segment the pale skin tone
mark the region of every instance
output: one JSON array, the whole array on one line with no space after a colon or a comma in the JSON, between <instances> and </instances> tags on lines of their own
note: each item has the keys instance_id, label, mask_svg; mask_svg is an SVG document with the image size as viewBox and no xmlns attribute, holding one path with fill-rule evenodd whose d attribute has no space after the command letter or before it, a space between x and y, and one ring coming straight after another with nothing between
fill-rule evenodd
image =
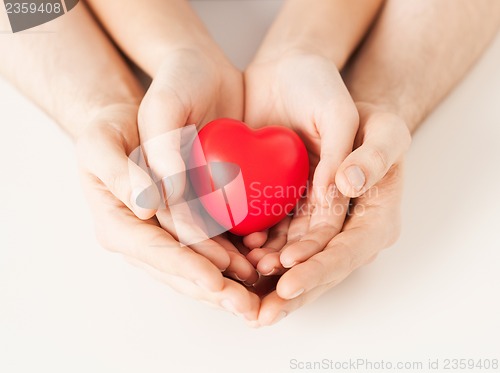
<instances>
[{"instance_id":1,"label":"pale skin tone","mask_svg":"<svg viewBox=\"0 0 500 373\"><path fill-rule=\"evenodd\" d=\"M0 38L2 57L0 71L57 120L78 143L84 189L93 210L101 243L185 294L244 316L252 326L270 325L340 282L358 267L371 261L379 251L391 244L398 237L404 151L408 149L413 130L471 66L494 35L500 22L500 3L486 0L470 2L463 0L405 2L389 0L381 10L382 2L317 0L314 6L299 0L289 0L244 75L232 66L184 0L150 1L150 8L132 1L93 1L88 2L110 35L129 57L154 79L146 94L108 39L82 5L49 25L54 34L23 34ZM178 156L178 143L147 147L147 140L165 131L193 123L200 126L223 115L244 120L254 127L278 123L296 130L308 147L312 168L311 178L314 188L303 204L313 205L315 213L297 214L270 230L245 237L243 243L252 250L239 252L224 235L190 247L182 247L176 240L166 210L147 210L137 205L132 191L152 185L148 175L138 168L130 167L126 156L142 142L151 168L161 176L181 172L184 167ZM258 279L254 264L261 273L282 275L273 291L261 298L230 277L253 283ZM369 29L378 12L382 12L347 70L344 84L339 73ZM164 185L162 193L170 199L182 198L183 181L176 185ZM352 215L334 213L332 206L347 206L348 198L353 198ZM342 193L325 203L333 184ZM363 213L356 213L356 206L364 207ZM265 278L256 287L265 286Z\"/></svg>"}]
</instances>

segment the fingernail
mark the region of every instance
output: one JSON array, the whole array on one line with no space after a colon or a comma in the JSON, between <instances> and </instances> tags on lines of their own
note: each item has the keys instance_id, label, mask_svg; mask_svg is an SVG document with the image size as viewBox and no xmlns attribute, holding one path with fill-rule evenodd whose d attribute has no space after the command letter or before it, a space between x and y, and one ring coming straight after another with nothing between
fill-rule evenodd
<instances>
[{"instance_id":1,"label":"fingernail","mask_svg":"<svg viewBox=\"0 0 500 373\"><path fill-rule=\"evenodd\" d=\"M296 265L298 263L295 261L292 260L294 259L286 258L285 259L281 259L281 261L282 265L286 268L290 268Z\"/></svg>"},{"instance_id":2,"label":"fingernail","mask_svg":"<svg viewBox=\"0 0 500 373\"><path fill-rule=\"evenodd\" d=\"M272 324L275 324L280 321L287 316L287 312L283 311L282 310L274 320L273 320Z\"/></svg>"},{"instance_id":3,"label":"fingernail","mask_svg":"<svg viewBox=\"0 0 500 373\"><path fill-rule=\"evenodd\" d=\"M356 166L349 166L344 172L351 185L356 191L360 191L363 187L365 184L366 179L364 174L360 167Z\"/></svg>"},{"instance_id":4,"label":"fingernail","mask_svg":"<svg viewBox=\"0 0 500 373\"><path fill-rule=\"evenodd\" d=\"M220 302L220 303L223 308L232 313L236 315L238 315L238 313L235 308L232 302L228 299L225 299Z\"/></svg>"},{"instance_id":5,"label":"fingernail","mask_svg":"<svg viewBox=\"0 0 500 373\"><path fill-rule=\"evenodd\" d=\"M242 282L246 281L244 280L238 276L235 272L228 272L227 275L229 277L231 277L241 282Z\"/></svg>"},{"instance_id":6,"label":"fingernail","mask_svg":"<svg viewBox=\"0 0 500 373\"><path fill-rule=\"evenodd\" d=\"M261 325L260 324L258 321L248 321L247 319L247 325L250 327L255 329L260 328Z\"/></svg>"},{"instance_id":7,"label":"fingernail","mask_svg":"<svg viewBox=\"0 0 500 373\"><path fill-rule=\"evenodd\" d=\"M246 281L243 281L243 284L248 287L252 287L255 285L255 281L254 283L250 283Z\"/></svg>"},{"instance_id":8,"label":"fingernail","mask_svg":"<svg viewBox=\"0 0 500 373\"><path fill-rule=\"evenodd\" d=\"M288 297L288 299L293 299L301 295L305 290L306 289L301 289L299 290Z\"/></svg>"},{"instance_id":9,"label":"fingernail","mask_svg":"<svg viewBox=\"0 0 500 373\"><path fill-rule=\"evenodd\" d=\"M276 270L276 268L272 268L269 272L265 273L262 273L262 275L267 276L269 276L273 274Z\"/></svg>"},{"instance_id":10,"label":"fingernail","mask_svg":"<svg viewBox=\"0 0 500 373\"><path fill-rule=\"evenodd\" d=\"M169 177L162 178L163 192L165 200L168 200L173 194L174 193L173 184Z\"/></svg>"}]
</instances>

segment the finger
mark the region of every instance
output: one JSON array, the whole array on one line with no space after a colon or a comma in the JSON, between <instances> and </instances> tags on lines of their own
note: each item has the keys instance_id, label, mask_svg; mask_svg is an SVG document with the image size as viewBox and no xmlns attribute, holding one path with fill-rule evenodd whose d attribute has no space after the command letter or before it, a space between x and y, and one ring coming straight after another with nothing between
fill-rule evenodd
<instances>
[{"instance_id":1,"label":"finger","mask_svg":"<svg viewBox=\"0 0 500 373\"><path fill-rule=\"evenodd\" d=\"M242 254L234 252L229 252L230 262L229 266L224 274L234 279L249 285L253 285L258 279L259 275L254 267Z\"/></svg>"},{"instance_id":2,"label":"finger","mask_svg":"<svg viewBox=\"0 0 500 373\"><path fill-rule=\"evenodd\" d=\"M326 203L315 205L311 213L308 229L298 240L289 242L282 251L280 259L284 268L290 268L295 265L304 261L315 254L323 250L330 240L341 231L345 218L347 214L349 199L338 193L335 185L330 185L325 198Z\"/></svg>"},{"instance_id":3,"label":"finger","mask_svg":"<svg viewBox=\"0 0 500 373\"><path fill-rule=\"evenodd\" d=\"M306 304L310 303L316 299L329 289L329 287L325 285L317 288L307 293L301 295L293 299L288 300L281 298L275 290L269 294L262 300L257 323L258 326L269 326L278 323L293 312Z\"/></svg>"},{"instance_id":4,"label":"finger","mask_svg":"<svg viewBox=\"0 0 500 373\"><path fill-rule=\"evenodd\" d=\"M224 279L223 288L217 292L211 292L198 285L184 279L184 278L166 274L149 265L130 257L125 259L132 264L147 271L152 277L166 284L179 293L186 295L215 307L224 309L238 316L242 316L247 320L252 321L257 319L258 312L260 304L260 300L258 296L250 292L240 285L229 279Z\"/></svg>"},{"instance_id":5,"label":"finger","mask_svg":"<svg viewBox=\"0 0 500 373\"><path fill-rule=\"evenodd\" d=\"M411 141L411 135L404 121L397 116L386 113L381 113L373 115L368 118L364 117L363 109L360 110L362 120L366 121L363 127L362 140L362 145L350 154L341 165L337 171L336 180L337 186L342 194L351 197L358 197L382 179L388 171L404 154L409 148Z\"/></svg>"},{"instance_id":6,"label":"finger","mask_svg":"<svg viewBox=\"0 0 500 373\"><path fill-rule=\"evenodd\" d=\"M326 224L324 225L319 225L311 229L302 237L297 241L293 242L285 247L282 251L279 258L280 262L284 268L290 268L305 261L314 255L322 251L336 234L340 231L341 227L337 227Z\"/></svg>"},{"instance_id":7,"label":"finger","mask_svg":"<svg viewBox=\"0 0 500 373\"><path fill-rule=\"evenodd\" d=\"M258 280L259 276L256 270L252 264L248 261L244 255L240 253L236 247L225 237L221 235L213 238L213 240L224 248L229 256L230 260L224 274L234 279L245 283L246 284L254 284Z\"/></svg>"},{"instance_id":8,"label":"finger","mask_svg":"<svg viewBox=\"0 0 500 373\"><path fill-rule=\"evenodd\" d=\"M320 160L315 170L313 178L314 198L314 202L316 205L325 203L325 198L328 190L335 181L335 175L339 166L342 162L352 150L354 142L359 126L359 116L346 88L345 93L341 98L336 99L334 105L333 103L326 107L318 117L316 125L320 138Z\"/></svg>"},{"instance_id":9,"label":"finger","mask_svg":"<svg viewBox=\"0 0 500 373\"><path fill-rule=\"evenodd\" d=\"M262 246L266 249L270 251L278 251L283 248L287 241L288 233L290 225L292 219L291 216L287 216L269 230L267 240Z\"/></svg>"},{"instance_id":10,"label":"finger","mask_svg":"<svg viewBox=\"0 0 500 373\"><path fill-rule=\"evenodd\" d=\"M257 267L257 271L263 275L266 276L281 275L285 270L280 261L280 252L272 252L267 254L258 262Z\"/></svg>"},{"instance_id":11,"label":"finger","mask_svg":"<svg viewBox=\"0 0 500 373\"><path fill-rule=\"evenodd\" d=\"M265 231L252 233L244 237L243 238L243 244L249 248L250 249L258 248L262 246L266 241L268 236L268 232L267 230Z\"/></svg>"},{"instance_id":12,"label":"finger","mask_svg":"<svg viewBox=\"0 0 500 373\"><path fill-rule=\"evenodd\" d=\"M367 210L363 217L357 217L356 221L352 220L347 223L344 231L334 237L323 251L313 256L306 261L293 267L282 276L277 286L277 294L284 299L292 299L319 286L326 285L333 286L339 283L360 266L367 263L375 254L393 242L394 230L380 214L379 209Z\"/></svg>"},{"instance_id":13,"label":"finger","mask_svg":"<svg viewBox=\"0 0 500 373\"><path fill-rule=\"evenodd\" d=\"M247 260L256 268L258 264L261 259L266 255L272 252L274 252L273 250L258 248L256 248L249 252L246 256Z\"/></svg>"},{"instance_id":14,"label":"finger","mask_svg":"<svg viewBox=\"0 0 500 373\"><path fill-rule=\"evenodd\" d=\"M208 259L222 271L226 270L230 263L230 258L226 250L221 244L210 238L201 225L194 221L190 208L187 204L179 204L175 206L175 217L170 209L162 209L157 212L157 217L161 227L171 234L176 240L184 245L189 246L192 250Z\"/></svg>"},{"instance_id":15,"label":"finger","mask_svg":"<svg viewBox=\"0 0 500 373\"><path fill-rule=\"evenodd\" d=\"M279 259L280 255L279 252L285 245L287 241L288 232L291 221L291 216L287 216L273 227L269 230L269 238L262 249L255 249L247 256L252 264L254 264L259 272L266 276L282 274L284 270Z\"/></svg>"},{"instance_id":16,"label":"finger","mask_svg":"<svg viewBox=\"0 0 500 373\"><path fill-rule=\"evenodd\" d=\"M125 206L117 204L115 197L109 192L99 189L96 180L85 173L82 178L87 187L85 189L92 206L96 224L96 233L99 243L108 250L121 253L150 265L162 272L185 278L212 291L217 291L223 288L223 277L219 269L212 264L208 259L194 252L190 248L181 246L170 234L157 225L156 221L152 219L142 222L137 219Z\"/></svg>"},{"instance_id":17,"label":"finger","mask_svg":"<svg viewBox=\"0 0 500 373\"><path fill-rule=\"evenodd\" d=\"M183 139L183 128L186 124L189 114L184 104L174 92L161 88L163 78L159 75L154 81L143 100L139 109L138 124L140 137L148 165L151 169L156 181L162 180L163 197L170 202L179 200L183 195L186 181L185 176L185 165L181 153L181 147Z\"/></svg>"},{"instance_id":18,"label":"finger","mask_svg":"<svg viewBox=\"0 0 500 373\"><path fill-rule=\"evenodd\" d=\"M110 127L106 128L94 127L81 136L77 144L77 150L80 161L84 168L99 179L113 195L126 205L139 219L148 219L154 216L160 204L160 195L149 175L137 164L128 158L122 136Z\"/></svg>"},{"instance_id":19,"label":"finger","mask_svg":"<svg viewBox=\"0 0 500 373\"><path fill-rule=\"evenodd\" d=\"M267 241L261 246L265 246L261 248L254 249L246 256L250 263L256 267L261 259L268 254L273 253L282 249L287 241L288 231L290 224L291 220L292 220L290 216L286 216L286 217L273 227L269 230L268 235Z\"/></svg>"}]
</instances>

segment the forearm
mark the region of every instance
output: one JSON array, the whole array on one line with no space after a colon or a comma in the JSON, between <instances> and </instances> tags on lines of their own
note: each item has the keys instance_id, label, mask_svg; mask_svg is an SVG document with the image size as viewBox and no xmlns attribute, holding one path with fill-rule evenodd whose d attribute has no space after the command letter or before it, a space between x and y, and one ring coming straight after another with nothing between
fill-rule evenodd
<instances>
[{"instance_id":1,"label":"forearm","mask_svg":"<svg viewBox=\"0 0 500 373\"><path fill-rule=\"evenodd\" d=\"M138 104L142 94L140 87L119 54L92 18L85 6L80 5L66 15L58 18L45 26L41 26L29 33L10 34L0 35L0 72L4 75L59 123L74 138L84 127L102 108L118 104Z\"/></svg>"},{"instance_id":2,"label":"forearm","mask_svg":"<svg viewBox=\"0 0 500 373\"><path fill-rule=\"evenodd\" d=\"M300 0L287 0L265 39L257 57L263 58L279 55L291 49L306 50L322 55L332 60L341 69L365 34L373 21L382 4L382 0L312 0L308 1Z\"/></svg>"},{"instance_id":3,"label":"forearm","mask_svg":"<svg viewBox=\"0 0 500 373\"><path fill-rule=\"evenodd\" d=\"M471 66L496 33L500 22L500 2L485 0L433 0L405 1L389 0L384 9L371 34L362 48L346 77L346 82L354 99L379 105L401 116L406 122L410 130L414 131L418 125L460 79Z\"/></svg>"},{"instance_id":4,"label":"forearm","mask_svg":"<svg viewBox=\"0 0 500 373\"><path fill-rule=\"evenodd\" d=\"M166 55L177 49L187 49L194 48L203 50L215 58L222 57L223 53L210 36L208 31L193 10L187 0L145 0L141 1L131 0L87 0L93 11L120 47L138 65L151 76L155 75Z\"/></svg>"}]
</instances>

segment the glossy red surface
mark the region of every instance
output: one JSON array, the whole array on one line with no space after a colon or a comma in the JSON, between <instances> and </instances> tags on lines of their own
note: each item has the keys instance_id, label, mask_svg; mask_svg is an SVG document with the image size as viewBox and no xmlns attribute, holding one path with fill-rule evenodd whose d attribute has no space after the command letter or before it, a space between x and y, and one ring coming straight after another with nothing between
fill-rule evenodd
<instances>
[{"instance_id":1,"label":"glossy red surface","mask_svg":"<svg viewBox=\"0 0 500 373\"><path fill-rule=\"evenodd\" d=\"M305 146L297 134L285 127L271 126L256 130L252 130L242 122L231 119L219 119L209 123L199 133L203 154L194 151L191 156L196 164L202 163L200 157L204 157L209 167L196 169L190 172L191 182L203 205L210 215L219 223L236 235L245 235L270 228L282 219L294 208L301 196L305 194L309 170L308 156ZM222 189L224 198L220 198L222 194L210 193ZM242 182L238 183L239 170L241 170ZM228 222L227 215L228 210L231 222Z\"/></svg>"}]
</instances>

